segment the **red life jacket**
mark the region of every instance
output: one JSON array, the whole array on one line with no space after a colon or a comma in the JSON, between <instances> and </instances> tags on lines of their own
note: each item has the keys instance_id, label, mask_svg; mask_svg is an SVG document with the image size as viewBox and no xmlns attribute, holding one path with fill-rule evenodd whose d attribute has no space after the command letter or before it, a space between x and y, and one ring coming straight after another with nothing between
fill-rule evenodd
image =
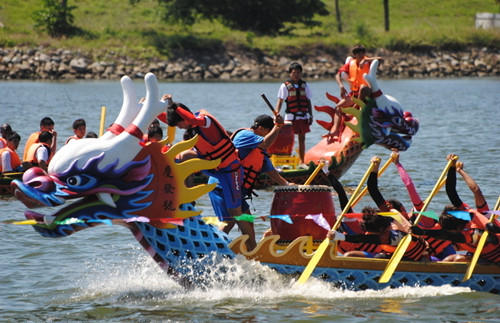
<instances>
[{"instance_id":1,"label":"red life jacket","mask_svg":"<svg viewBox=\"0 0 500 323\"><path fill-rule=\"evenodd\" d=\"M238 152L238 156L240 159L241 165L244 169L243 188L249 192L251 192L261 172L263 166L266 153L263 149L257 147L252 149L249 154L242 159ZM237 133L243 130L252 131L246 128L242 128L237 130L230 136L233 140Z\"/></svg>"},{"instance_id":2,"label":"red life jacket","mask_svg":"<svg viewBox=\"0 0 500 323\"><path fill-rule=\"evenodd\" d=\"M486 259L491 262L496 264L500 263L500 246L497 244L490 243L486 243L484 246L480 256L481 258ZM500 234L496 234L498 240L499 238L500 240ZM488 233L491 234L495 234L493 233Z\"/></svg>"},{"instance_id":3,"label":"red life jacket","mask_svg":"<svg viewBox=\"0 0 500 323\"><path fill-rule=\"evenodd\" d=\"M452 242L448 240L442 240L434 238L435 237L424 236L424 238L427 242L429 246L428 247L431 255L436 256L440 254L447 248L451 245L452 245Z\"/></svg>"},{"instance_id":4,"label":"red life jacket","mask_svg":"<svg viewBox=\"0 0 500 323\"><path fill-rule=\"evenodd\" d=\"M291 81L289 80L284 83L287 88L288 92L288 96L286 100L287 107L286 108L286 112L302 116L309 112L310 102L306 94L306 82L299 80L297 89Z\"/></svg>"},{"instance_id":5,"label":"red life jacket","mask_svg":"<svg viewBox=\"0 0 500 323\"><path fill-rule=\"evenodd\" d=\"M214 117L204 111L200 112L200 114L209 118L221 135L221 139L217 143L212 143L210 138L206 137L202 127L198 127L194 129L199 135L198 141L195 146L199 153L201 158L209 160L221 159L221 162L215 170L220 170L232 164L238 158L236 150L226 131Z\"/></svg>"},{"instance_id":6,"label":"red life jacket","mask_svg":"<svg viewBox=\"0 0 500 323\"><path fill-rule=\"evenodd\" d=\"M0 158L4 151L6 151L10 152L10 165L12 170L13 170L21 165L21 161L16 151L8 147L7 147L0 149ZM4 171L2 167L2 163L0 161L0 173Z\"/></svg>"},{"instance_id":7,"label":"red life jacket","mask_svg":"<svg viewBox=\"0 0 500 323\"><path fill-rule=\"evenodd\" d=\"M424 255L424 253L427 249L427 245L425 241L420 239L414 240L412 239L407 250L405 252L403 256L405 260L419 261ZM386 253L391 254L396 250L396 246L388 245L383 244L385 245L381 245L381 247Z\"/></svg>"},{"instance_id":8,"label":"red life jacket","mask_svg":"<svg viewBox=\"0 0 500 323\"><path fill-rule=\"evenodd\" d=\"M489 243L487 242L484 246L480 256L480 258L485 259L491 262L496 263L500 263L500 246L497 244ZM474 242L474 236L475 230L464 230L462 233L465 238L465 243L456 243L459 250L464 250L469 252L474 253L476 249L476 245ZM500 235L497 235L498 238Z\"/></svg>"}]
</instances>

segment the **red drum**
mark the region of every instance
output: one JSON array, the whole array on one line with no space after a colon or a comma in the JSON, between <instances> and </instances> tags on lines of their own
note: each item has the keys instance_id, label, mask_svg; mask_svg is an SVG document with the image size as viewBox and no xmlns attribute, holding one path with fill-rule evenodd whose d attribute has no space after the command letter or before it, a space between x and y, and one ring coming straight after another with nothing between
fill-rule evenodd
<instances>
[{"instance_id":1,"label":"red drum","mask_svg":"<svg viewBox=\"0 0 500 323\"><path fill-rule=\"evenodd\" d=\"M293 129L292 125L284 125L280 130L278 136L274 142L267 150L268 154L285 155L291 155L293 151L294 143L294 136Z\"/></svg>"},{"instance_id":2,"label":"red drum","mask_svg":"<svg viewBox=\"0 0 500 323\"><path fill-rule=\"evenodd\" d=\"M294 224L290 224L280 219L275 218L271 218L271 226L273 234L280 234L280 240L290 241L301 236L312 236L314 240L324 240L328 231L324 228L317 224L314 220L304 218L308 215L314 215L321 214L328 223L331 229L336 220L331 187L322 185L300 185L298 186L280 186L275 188L275 193L271 209L271 215L289 215Z\"/></svg>"}]
</instances>

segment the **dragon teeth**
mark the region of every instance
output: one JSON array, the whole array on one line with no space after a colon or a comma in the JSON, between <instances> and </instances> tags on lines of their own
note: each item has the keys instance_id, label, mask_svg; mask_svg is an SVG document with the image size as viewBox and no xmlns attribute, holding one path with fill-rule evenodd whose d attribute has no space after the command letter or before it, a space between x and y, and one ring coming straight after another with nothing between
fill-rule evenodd
<instances>
[{"instance_id":1,"label":"dragon teeth","mask_svg":"<svg viewBox=\"0 0 500 323\"><path fill-rule=\"evenodd\" d=\"M106 193L97 193L97 196L100 201L111 207L115 208L117 207L111 195L112 194Z\"/></svg>"}]
</instances>

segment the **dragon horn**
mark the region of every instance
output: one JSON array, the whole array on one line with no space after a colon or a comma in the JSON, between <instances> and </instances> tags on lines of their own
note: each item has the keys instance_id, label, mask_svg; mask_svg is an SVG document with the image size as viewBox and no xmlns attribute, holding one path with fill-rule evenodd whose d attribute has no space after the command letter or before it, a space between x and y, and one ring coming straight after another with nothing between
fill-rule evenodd
<instances>
[{"instance_id":1,"label":"dragon horn","mask_svg":"<svg viewBox=\"0 0 500 323\"><path fill-rule=\"evenodd\" d=\"M121 85L123 94L123 101L121 109L111 129L108 129L102 137L104 139L111 139L117 135L134 120L141 107L141 105L137 103L137 98L135 88L133 82L130 77L124 75L120 81Z\"/></svg>"},{"instance_id":2,"label":"dragon horn","mask_svg":"<svg viewBox=\"0 0 500 323\"><path fill-rule=\"evenodd\" d=\"M146 131L150 123L154 120L157 115L166 109L167 102L160 100L159 90L156 77L153 73L148 73L145 75L146 95L146 99L144 103L142 108L137 115L132 124L133 124L142 131Z\"/></svg>"},{"instance_id":3,"label":"dragon horn","mask_svg":"<svg viewBox=\"0 0 500 323\"><path fill-rule=\"evenodd\" d=\"M380 90L378 83L376 79L377 67L378 69L379 61L377 60L373 60L370 66L370 69L368 74L364 74L363 76L365 80L369 83L373 92Z\"/></svg>"}]
</instances>

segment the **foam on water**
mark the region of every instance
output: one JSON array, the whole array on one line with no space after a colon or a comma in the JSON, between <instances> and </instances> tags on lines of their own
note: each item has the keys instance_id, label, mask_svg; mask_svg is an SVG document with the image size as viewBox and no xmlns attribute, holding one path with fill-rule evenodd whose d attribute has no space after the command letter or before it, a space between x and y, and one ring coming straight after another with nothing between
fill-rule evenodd
<instances>
[{"instance_id":1,"label":"foam on water","mask_svg":"<svg viewBox=\"0 0 500 323\"><path fill-rule=\"evenodd\" d=\"M78 284L80 288L76 298L90 298L113 297L125 298L130 301L149 300L156 302L180 302L186 305L187 303L220 302L227 300L236 301L249 301L258 303L290 299L298 300L302 299L315 300L398 298L416 298L453 295L472 292L469 288L457 287L446 285L438 287L433 286L417 287L406 286L394 289L355 291L338 288L332 284L312 277L305 285L294 285L296 278L282 275L267 267L255 261L249 261L240 256L235 259L220 261L210 273L206 274L205 285L188 290L180 286L164 272L158 266L148 255L141 254L130 262L126 261L112 264L106 263L106 259L98 259L86 263L86 275L82 277Z\"/></svg>"}]
</instances>

